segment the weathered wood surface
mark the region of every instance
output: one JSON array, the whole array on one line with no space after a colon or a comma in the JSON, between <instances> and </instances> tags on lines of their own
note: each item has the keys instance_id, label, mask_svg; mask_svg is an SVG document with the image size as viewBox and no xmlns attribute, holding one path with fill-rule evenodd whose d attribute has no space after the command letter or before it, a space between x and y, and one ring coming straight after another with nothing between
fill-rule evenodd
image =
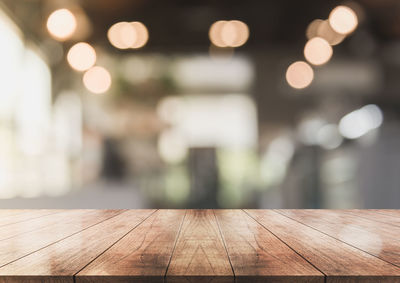
<instances>
[{"instance_id":1,"label":"weathered wood surface","mask_svg":"<svg viewBox=\"0 0 400 283\"><path fill-rule=\"evenodd\" d=\"M91 282L271 282L400 282L400 212L395 210L103 210L0 210L0 283L11 282L35 283L40 282Z\"/></svg>"}]
</instances>

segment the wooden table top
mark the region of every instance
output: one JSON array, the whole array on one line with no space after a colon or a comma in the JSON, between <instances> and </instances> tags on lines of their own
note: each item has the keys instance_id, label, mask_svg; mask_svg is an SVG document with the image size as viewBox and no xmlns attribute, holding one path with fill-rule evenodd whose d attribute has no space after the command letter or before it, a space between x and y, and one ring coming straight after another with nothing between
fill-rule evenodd
<instances>
[{"instance_id":1,"label":"wooden table top","mask_svg":"<svg viewBox=\"0 0 400 283\"><path fill-rule=\"evenodd\" d=\"M0 210L0 282L197 282L392 282L400 282L400 210L395 210Z\"/></svg>"}]
</instances>

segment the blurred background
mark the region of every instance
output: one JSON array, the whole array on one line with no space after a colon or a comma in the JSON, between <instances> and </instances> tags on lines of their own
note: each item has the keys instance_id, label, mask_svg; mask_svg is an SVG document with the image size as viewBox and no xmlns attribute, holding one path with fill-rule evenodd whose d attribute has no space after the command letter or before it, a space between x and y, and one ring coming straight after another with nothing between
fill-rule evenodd
<instances>
[{"instance_id":1,"label":"blurred background","mask_svg":"<svg viewBox=\"0 0 400 283\"><path fill-rule=\"evenodd\" d=\"M0 208L281 208L400 208L400 2L396 0L321 1L315 0L246 1L73 0L0 0Z\"/></svg>"}]
</instances>

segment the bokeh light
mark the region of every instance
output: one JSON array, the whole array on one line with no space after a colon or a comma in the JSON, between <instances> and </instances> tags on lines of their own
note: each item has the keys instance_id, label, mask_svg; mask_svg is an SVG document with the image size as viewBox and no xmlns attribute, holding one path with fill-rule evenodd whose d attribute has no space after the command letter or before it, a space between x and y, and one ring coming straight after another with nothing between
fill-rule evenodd
<instances>
[{"instance_id":1,"label":"bokeh light","mask_svg":"<svg viewBox=\"0 0 400 283\"><path fill-rule=\"evenodd\" d=\"M348 34L354 31L356 28L358 24L358 19L356 13L350 8L346 6L338 6L332 10L329 16L329 22L332 28L337 32L341 34Z\"/></svg>"},{"instance_id":2,"label":"bokeh light","mask_svg":"<svg viewBox=\"0 0 400 283\"><path fill-rule=\"evenodd\" d=\"M96 60L96 53L93 47L87 43L83 42L81 42L72 46L69 51L67 55L67 60L71 67L76 70L79 71L83 71L87 70L93 66L95 64Z\"/></svg>"},{"instance_id":3,"label":"bokeh light","mask_svg":"<svg viewBox=\"0 0 400 283\"><path fill-rule=\"evenodd\" d=\"M131 48L135 48L135 49L143 47L147 42L149 37L148 31L146 27L143 23L135 21L130 23L134 29L136 33L136 38L132 45L131 43L130 49Z\"/></svg>"},{"instance_id":4,"label":"bokeh light","mask_svg":"<svg viewBox=\"0 0 400 283\"><path fill-rule=\"evenodd\" d=\"M161 157L165 162L172 163L178 163L184 160L188 153L188 150L186 141L182 134L176 130L169 129L162 132L159 138L158 143L158 150Z\"/></svg>"},{"instance_id":5,"label":"bokeh light","mask_svg":"<svg viewBox=\"0 0 400 283\"><path fill-rule=\"evenodd\" d=\"M49 32L55 39L63 41L71 37L75 31L77 27L77 22L75 17L73 13L67 9L59 9L50 14L47 21L47 28Z\"/></svg>"},{"instance_id":6,"label":"bokeh light","mask_svg":"<svg viewBox=\"0 0 400 283\"><path fill-rule=\"evenodd\" d=\"M86 88L90 91L97 94L103 93L107 91L110 87L111 85L111 77L108 71L104 68L99 66L96 66L86 71L83 77L83 82Z\"/></svg>"},{"instance_id":7,"label":"bokeh light","mask_svg":"<svg viewBox=\"0 0 400 283\"><path fill-rule=\"evenodd\" d=\"M319 34L318 32L321 25L324 21L324 20L319 19L315 19L309 24L306 30L306 35L307 39L311 39L315 37L319 36Z\"/></svg>"},{"instance_id":8,"label":"bokeh light","mask_svg":"<svg viewBox=\"0 0 400 283\"><path fill-rule=\"evenodd\" d=\"M221 34L221 33L223 26L228 22L226 21L218 21L214 23L213 23L210 28L209 31L209 36L210 40L215 46L220 47L227 47L227 46L223 40Z\"/></svg>"},{"instance_id":9,"label":"bokeh light","mask_svg":"<svg viewBox=\"0 0 400 283\"><path fill-rule=\"evenodd\" d=\"M332 48L328 42L324 39L319 37L317 37L310 39L306 44L304 50L304 55L308 62L309 62L314 65L321 65L327 63L330 59L332 55L333 51Z\"/></svg>"},{"instance_id":10,"label":"bokeh light","mask_svg":"<svg viewBox=\"0 0 400 283\"><path fill-rule=\"evenodd\" d=\"M331 45L336 45L340 43L345 39L346 35L338 33L331 27L328 20L315 19L315 20L310 23L307 28L306 32L306 36L309 40L315 37L320 37L324 39Z\"/></svg>"},{"instance_id":11,"label":"bokeh light","mask_svg":"<svg viewBox=\"0 0 400 283\"><path fill-rule=\"evenodd\" d=\"M107 34L109 40L111 44L115 47L120 49L137 48L143 47L147 42L149 37L148 35L148 31L144 24L140 22L120 22L111 26Z\"/></svg>"},{"instance_id":12,"label":"bokeh light","mask_svg":"<svg viewBox=\"0 0 400 283\"><path fill-rule=\"evenodd\" d=\"M236 20L230 21L218 21L212 24L209 31L209 36L210 40L215 46L220 47L237 47L241 46L247 42L249 35L249 28L244 22Z\"/></svg>"},{"instance_id":13,"label":"bokeh light","mask_svg":"<svg viewBox=\"0 0 400 283\"><path fill-rule=\"evenodd\" d=\"M325 149L334 149L340 146L343 140L342 136L341 136L337 125L333 124L326 124L317 131L317 137L316 135L317 142L319 145Z\"/></svg>"},{"instance_id":14,"label":"bokeh light","mask_svg":"<svg viewBox=\"0 0 400 283\"><path fill-rule=\"evenodd\" d=\"M340 134L344 137L350 139L356 139L366 134L372 130L380 127L383 121L383 115L381 109L377 105L371 104L365 106L346 115L340 120L339 127Z\"/></svg>"},{"instance_id":15,"label":"bokeh light","mask_svg":"<svg viewBox=\"0 0 400 283\"><path fill-rule=\"evenodd\" d=\"M135 30L132 25L127 22L120 22L111 26L108 31L107 35L110 42L113 46L119 49L126 49L133 45L136 40L136 35L137 37Z\"/></svg>"},{"instance_id":16,"label":"bokeh light","mask_svg":"<svg viewBox=\"0 0 400 283\"><path fill-rule=\"evenodd\" d=\"M305 88L306 87L311 84L312 81L314 77L314 73L310 65L303 61L297 61L290 65L287 70L286 75L286 79L289 85L294 88L299 89Z\"/></svg>"}]
</instances>

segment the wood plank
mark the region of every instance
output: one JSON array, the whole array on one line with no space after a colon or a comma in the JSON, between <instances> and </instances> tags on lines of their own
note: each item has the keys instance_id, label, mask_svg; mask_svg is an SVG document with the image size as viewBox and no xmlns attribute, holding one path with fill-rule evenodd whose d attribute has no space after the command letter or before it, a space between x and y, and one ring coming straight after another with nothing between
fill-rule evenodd
<instances>
[{"instance_id":1,"label":"wood plank","mask_svg":"<svg viewBox=\"0 0 400 283\"><path fill-rule=\"evenodd\" d=\"M4 240L0 241L0 267L38 250L57 241L61 240L71 235L119 214L123 212L119 210L74 210L70 212L70 220L63 222L59 222L53 225L48 226L41 229L29 232ZM23 223L18 223L23 226Z\"/></svg>"},{"instance_id":2,"label":"wood plank","mask_svg":"<svg viewBox=\"0 0 400 283\"><path fill-rule=\"evenodd\" d=\"M0 268L0 282L6 282L11 279L15 282L25 282L26 278L30 278L30 282L53 282L53 278L61 282L73 282L73 276L117 241L142 222L147 217L155 210L131 210L122 213L67 238L63 240L53 244Z\"/></svg>"},{"instance_id":3,"label":"wood plank","mask_svg":"<svg viewBox=\"0 0 400 283\"><path fill-rule=\"evenodd\" d=\"M244 210L257 221L292 248L326 275L327 282L376 282L377 278L381 282L400 282L400 268L393 265L331 237L276 212L268 210Z\"/></svg>"},{"instance_id":4,"label":"wood plank","mask_svg":"<svg viewBox=\"0 0 400 283\"><path fill-rule=\"evenodd\" d=\"M390 215L392 216L399 217L400 215L400 210L398 209L370 209L370 211L373 211L380 214Z\"/></svg>"},{"instance_id":5,"label":"wood plank","mask_svg":"<svg viewBox=\"0 0 400 283\"><path fill-rule=\"evenodd\" d=\"M55 224L59 224L61 222L68 223L72 220L75 215L80 215L84 211L90 211L88 210L59 210L54 213L37 217L35 216L40 215L40 211L33 210L28 213L28 216L24 213L10 216L6 217L6 221L13 222L12 218L15 217L17 223L11 223L4 227L0 228L0 240L4 240L15 236L33 231L42 229ZM18 219L29 216L29 213L33 218L22 221L18 221ZM94 213L94 210L90 210ZM28 222L24 222L28 220Z\"/></svg>"},{"instance_id":6,"label":"wood plank","mask_svg":"<svg viewBox=\"0 0 400 283\"><path fill-rule=\"evenodd\" d=\"M0 216L0 227L2 227L8 225L26 221L48 215L59 213L64 211L65 210L47 209L38 209L36 210L22 211L16 214L9 215L5 216Z\"/></svg>"},{"instance_id":7,"label":"wood plank","mask_svg":"<svg viewBox=\"0 0 400 283\"><path fill-rule=\"evenodd\" d=\"M185 217L171 260L167 273L166 282L234 282L233 273L216 220L212 210L188 210Z\"/></svg>"},{"instance_id":8,"label":"wood plank","mask_svg":"<svg viewBox=\"0 0 400 283\"><path fill-rule=\"evenodd\" d=\"M340 210L279 210L278 212L340 240L400 267L400 227L398 227L368 219L359 217L348 213L345 213Z\"/></svg>"},{"instance_id":9,"label":"wood plank","mask_svg":"<svg viewBox=\"0 0 400 283\"><path fill-rule=\"evenodd\" d=\"M32 210L22 209L0 209L0 218L13 215L17 215L23 213L31 211Z\"/></svg>"},{"instance_id":10,"label":"wood plank","mask_svg":"<svg viewBox=\"0 0 400 283\"><path fill-rule=\"evenodd\" d=\"M78 273L76 277L76 282L104 283L109 282L163 282L164 278L173 250L181 224L185 214L185 210L159 210L140 225L119 241L103 254Z\"/></svg>"},{"instance_id":11,"label":"wood plank","mask_svg":"<svg viewBox=\"0 0 400 283\"><path fill-rule=\"evenodd\" d=\"M360 217L369 219L375 221L384 223L395 226L400 227L400 214L398 215L393 215L382 213L380 213L376 211L370 210L356 209L353 209L349 210L345 210L342 212L354 215Z\"/></svg>"},{"instance_id":12,"label":"wood plank","mask_svg":"<svg viewBox=\"0 0 400 283\"><path fill-rule=\"evenodd\" d=\"M258 281L263 282L324 282L324 275L315 268L281 241L244 212L240 210L214 210L220 227L234 271L236 279L235 282L254 282Z\"/></svg>"}]
</instances>

